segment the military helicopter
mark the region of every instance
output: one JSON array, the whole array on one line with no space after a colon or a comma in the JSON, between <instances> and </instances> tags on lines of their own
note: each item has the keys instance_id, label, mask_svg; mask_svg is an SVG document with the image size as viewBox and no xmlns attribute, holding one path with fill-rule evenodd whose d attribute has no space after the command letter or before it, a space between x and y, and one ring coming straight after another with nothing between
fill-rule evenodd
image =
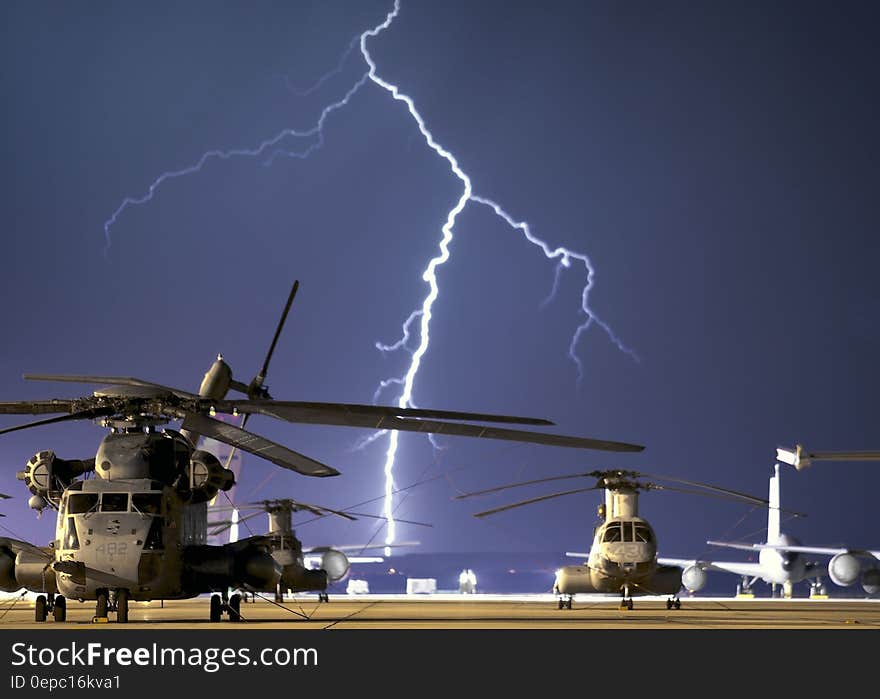
<instances>
[{"instance_id":1,"label":"military helicopter","mask_svg":"<svg viewBox=\"0 0 880 699\"><path fill-rule=\"evenodd\" d=\"M0 590L13 591L23 587L37 594L35 620L44 622L50 610L56 621L66 621L66 599L95 600L97 620L115 610L117 623L128 622L129 602L186 598L212 592L210 618L217 622L225 612L232 621L240 619L240 594L228 595L228 590L272 590L302 568L297 562L293 571L274 558L272 537L258 536L219 546L207 544L207 502L234 486L234 474L211 453L196 447L199 436L211 438L308 477L334 477L339 470L243 428L250 415L261 415L288 422L409 431L517 441L565 447L635 452L645 448L634 444L469 424L483 422L549 426L549 420L451 411L350 404L273 400L264 384L268 365L299 283L295 282L262 368L248 385L234 380L229 366L220 355L205 375L198 394L133 377L74 375L25 375L26 379L103 384L89 396L0 403L0 414L56 415L0 430L0 434L66 421L93 420L108 430L94 458L63 460L50 450L39 451L17 475L32 493L29 503L34 510L57 510L56 536L47 548L14 539L0 539ZM214 418L218 415L244 416L241 428ZM226 400L229 389L244 393L246 400ZM164 426L179 419L180 430Z\"/></svg>"},{"instance_id":2,"label":"military helicopter","mask_svg":"<svg viewBox=\"0 0 880 699\"><path fill-rule=\"evenodd\" d=\"M713 496L765 506L769 505L768 501L735 491L692 481L625 470L596 470L591 472L556 476L521 482L455 496L460 499L497 492L511 488L569 479L591 478L597 481L592 486L540 496L478 512L473 516L481 518L515 508L564 496L604 489L606 499L598 507L600 522L594 529L593 542L589 553L566 552L571 557L586 559L585 564L564 566L557 570L553 590L558 597L558 609L571 609L574 595L580 593L621 593L620 609L633 610L632 595L667 595L667 609L679 609L681 604L677 594L682 585L681 568L657 563L657 537L650 523L638 515L638 492L651 490L680 492ZM638 480L647 478L656 479L692 487L682 488Z\"/></svg>"},{"instance_id":3,"label":"military helicopter","mask_svg":"<svg viewBox=\"0 0 880 699\"><path fill-rule=\"evenodd\" d=\"M268 532L266 536L271 543L273 558L284 567L286 574L277 584L275 591L275 602L282 602L284 593L308 590L319 590L319 601L329 602L329 596L325 591L329 584L340 582L347 577L352 561L344 550L365 551L369 549L383 548L387 545L320 546L304 549L293 528L293 514L299 512L309 512L317 518L335 516L354 521L360 517L385 520L385 516L332 509L327 507L305 503L289 498L281 498L249 503L219 506L212 508L215 513L231 513L235 516L231 519L208 521L210 535L216 535L265 513L268 517ZM320 556L320 566L317 570L306 567L305 556ZM397 522L419 526L432 527L427 523L397 518ZM411 545L410 541L396 544L394 548ZM240 519L237 513L246 513Z\"/></svg>"}]
</instances>

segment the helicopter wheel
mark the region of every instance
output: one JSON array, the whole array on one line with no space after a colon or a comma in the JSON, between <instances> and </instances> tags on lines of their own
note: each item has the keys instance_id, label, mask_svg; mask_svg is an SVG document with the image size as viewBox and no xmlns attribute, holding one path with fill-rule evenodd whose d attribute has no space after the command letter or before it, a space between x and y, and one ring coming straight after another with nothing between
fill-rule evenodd
<instances>
[{"instance_id":1,"label":"helicopter wheel","mask_svg":"<svg viewBox=\"0 0 880 699\"><path fill-rule=\"evenodd\" d=\"M561 610L565 607L565 603L563 599L561 597L558 601L558 609Z\"/></svg>"},{"instance_id":2,"label":"helicopter wheel","mask_svg":"<svg viewBox=\"0 0 880 699\"><path fill-rule=\"evenodd\" d=\"M66 599L62 596L57 596L54 601L53 608L53 617L56 622L66 622Z\"/></svg>"},{"instance_id":3,"label":"helicopter wheel","mask_svg":"<svg viewBox=\"0 0 880 699\"><path fill-rule=\"evenodd\" d=\"M126 589L119 589L116 593L117 623L128 623L129 601L129 591Z\"/></svg>"},{"instance_id":4,"label":"helicopter wheel","mask_svg":"<svg viewBox=\"0 0 880 699\"><path fill-rule=\"evenodd\" d=\"M571 597L569 597L566 601L565 605L567 610L571 610L572 608L573 601Z\"/></svg>"},{"instance_id":5,"label":"helicopter wheel","mask_svg":"<svg viewBox=\"0 0 880 699\"><path fill-rule=\"evenodd\" d=\"M241 621L240 609L241 599L241 595L237 594L233 594L229 599L228 608L228 615L229 621L234 622Z\"/></svg>"},{"instance_id":6,"label":"helicopter wheel","mask_svg":"<svg viewBox=\"0 0 880 699\"><path fill-rule=\"evenodd\" d=\"M47 617L47 599L45 595L40 595L36 598L35 605L35 622L45 622Z\"/></svg>"},{"instance_id":7,"label":"helicopter wheel","mask_svg":"<svg viewBox=\"0 0 880 699\"><path fill-rule=\"evenodd\" d=\"M680 610L681 608L681 603L680 599L676 598L673 603L673 605L676 610Z\"/></svg>"},{"instance_id":8,"label":"helicopter wheel","mask_svg":"<svg viewBox=\"0 0 880 699\"><path fill-rule=\"evenodd\" d=\"M666 602L666 606L667 610L671 610L673 605L673 603L672 599L667 599Z\"/></svg>"},{"instance_id":9,"label":"helicopter wheel","mask_svg":"<svg viewBox=\"0 0 880 699\"><path fill-rule=\"evenodd\" d=\"M108 611L108 593L104 590L99 590L96 595L96 618L106 618Z\"/></svg>"},{"instance_id":10,"label":"helicopter wheel","mask_svg":"<svg viewBox=\"0 0 880 699\"><path fill-rule=\"evenodd\" d=\"M218 622L221 620L222 612L222 602L220 596L212 593L210 603L210 622Z\"/></svg>"},{"instance_id":11,"label":"helicopter wheel","mask_svg":"<svg viewBox=\"0 0 880 699\"><path fill-rule=\"evenodd\" d=\"M625 605L627 610L632 610L634 607L633 601L631 598L626 600Z\"/></svg>"}]
</instances>

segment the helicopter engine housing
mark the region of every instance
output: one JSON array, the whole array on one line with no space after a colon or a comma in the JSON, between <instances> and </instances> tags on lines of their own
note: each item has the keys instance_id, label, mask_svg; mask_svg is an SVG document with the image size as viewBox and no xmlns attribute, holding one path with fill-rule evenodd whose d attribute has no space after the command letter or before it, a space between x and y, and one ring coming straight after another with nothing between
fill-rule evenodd
<instances>
[{"instance_id":1,"label":"helicopter engine housing","mask_svg":"<svg viewBox=\"0 0 880 699\"><path fill-rule=\"evenodd\" d=\"M192 495L192 502L206 502L211 500L221 491L228 491L235 483L235 477L233 471L225 468L214 455L209 452L201 450L195 450L192 455L190 461L190 488Z\"/></svg>"},{"instance_id":2,"label":"helicopter engine housing","mask_svg":"<svg viewBox=\"0 0 880 699\"><path fill-rule=\"evenodd\" d=\"M855 583L859 578L861 571L861 565L857 557L849 553L839 553L832 557L828 564L828 570L829 576L836 585L847 587Z\"/></svg>"},{"instance_id":3,"label":"helicopter engine housing","mask_svg":"<svg viewBox=\"0 0 880 699\"><path fill-rule=\"evenodd\" d=\"M312 570L304 568L302 565L294 564L283 568L282 585L286 588L295 591L322 591L326 589L328 584L328 576L325 570Z\"/></svg>"},{"instance_id":4,"label":"helicopter engine housing","mask_svg":"<svg viewBox=\"0 0 880 699\"><path fill-rule=\"evenodd\" d=\"M15 575L15 562L16 556L14 552L5 545L0 548L0 590L7 592L14 592L22 587L17 581Z\"/></svg>"},{"instance_id":5,"label":"helicopter engine housing","mask_svg":"<svg viewBox=\"0 0 880 699\"><path fill-rule=\"evenodd\" d=\"M702 590L706 585L708 578L706 570L696 565L691 565L684 569L681 574L681 585L690 592L696 592Z\"/></svg>"},{"instance_id":6,"label":"helicopter engine housing","mask_svg":"<svg viewBox=\"0 0 880 699\"><path fill-rule=\"evenodd\" d=\"M880 593L880 569L874 568L869 568L862 573L861 580L862 587L867 594L872 596Z\"/></svg>"},{"instance_id":7,"label":"helicopter engine housing","mask_svg":"<svg viewBox=\"0 0 880 699\"><path fill-rule=\"evenodd\" d=\"M260 590L273 590L281 578L281 568L267 551L257 546L236 547L228 545L220 546L188 546L184 553L185 567L189 580L189 586L201 591L237 586L246 586Z\"/></svg>"},{"instance_id":8,"label":"helicopter engine housing","mask_svg":"<svg viewBox=\"0 0 880 699\"><path fill-rule=\"evenodd\" d=\"M52 567L53 558L22 550L17 554L15 561L15 577L19 584L19 588L24 587L33 592L56 593L57 589L55 573Z\"/></svg>"},{"instance_id":9,"label":"helicopter engine housing","mask_svg":"<svg viewBox=\"0 0 880 699\"><path fill-rule=\"evenodd\" d=\"M326 571L327 577L330 582L337 582L345 578L350 571L350 563L347 556L343 552L334 549L330 549L322 554L321 561L321 569Z\"/></svg>"},{"instance_id":10,"label":"helicopter engine housing","mask_svg":"<svg viewBox=\"0 0 880 699\"><path fill-rule=\"evenodd\" d=\"M27 462L24 469L16 474L17 479L24 482L29 491L36 497L42 498L44 502L50 500L50 492L62 490L76 478L88 471L94 470L94 461L66 460L57 458L54 452L50 450L45 450L37 453Z\"/></svg>"}]
</instances>

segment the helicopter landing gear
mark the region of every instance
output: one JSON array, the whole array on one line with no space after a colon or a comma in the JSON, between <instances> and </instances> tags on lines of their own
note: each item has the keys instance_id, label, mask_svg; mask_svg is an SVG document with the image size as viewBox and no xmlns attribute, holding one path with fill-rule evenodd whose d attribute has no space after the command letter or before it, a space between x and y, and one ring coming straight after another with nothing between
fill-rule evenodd
<instances>
[{"instance_id":1,"label":"helicopter landing gear","mask_svg":"<svg viewBox=\"0 0 880 699\"><path fill-rule=\"evenodd\" d=\"M220 596L216 594L212 594L210 601L210 622L220 622L222 615L222 602Z\"/></svg>"},{"instance_id":2,"label":"helicopter landing gear","mask_svg":"<svg viewBox=\"0 0 880 699\"><path fill-rule=\"evenodd\" d=\"M673 609L673 608L677 610L681 608L681 603L679 597L674 597L666 599L666 606L667 610Z\"/></svg>"},{"instance_id":3,"label":"helicopter landing gear","mask_svg":"<svg viewBox=\"0 0 880 699\"><path fill-rule=\"evenodd\" d=\"M44 595L40 595L36 598L34 607L35 613L35 622L45 622L47 617L47 597Z\"/></svg>"},{"instance_id":4,"label":"helicopter landing gear","mask_svg":"<svg viewBox=\"0 0 880 699\"><path fill-rule=\"evenodd\" d=\"M319 603L322 602L329 603L329 597L328 593L324 593L320 592L319 591L318 596Z\"/></svg>"},{"instance_id":5,"label":"helicopter landing gear","mask_svg":"<svg viewBox=\"0 0 880 699\"><path fill-rule=\"evenodd\" d=\"M275 603L283 603L284 599L283 596L283 591L280 583L277 583L275 590Z\"/></svg>"},{"instance_id":6,"label":"helicopter landing gear","mask_svg":"<svg viewBox=\"0 0 880 699\"><path fill-rule=\"evenodd\" d=\"M573 597L571 594L566 596L561 596L558 600L558 610L567 609L572 610L572 605Z\"/></svg>"},{"instance_id":7,"label":"helicopter landing gear","mask_svg":"<svg viewBox=\"0 0 880 699\"><path fill-rule=\"evenodd\" d=\"M96 608L95 619L106 621L107 619L109 604L109 595L107 590L100 589L96 591Z\"/></svg>"},{"instance_id":8,"label":"helicopter landing gear","mask_svg":"<svg viewBox=\"0 0 880 699\"><path fill-rule=\"evenodd\" d=\"M54 621L59 622L66 622L66 601L64 597L59 595L55 597L52 610Z\"/></svg>"},{"instance_id":9,"label":"helicopter landing gear","mask_svg":"<svg viewBox=\"0 0 880 699\"><path fill-rule=\"evenodd\" d=\"M623 592L621 601L619 607L620 610L632 610L634 606L630 593L629 584L624 584Z\"/></svg>"},{"instance_id":10,"label":"helicopter landing gear","mask_svg":"<svg viewBox=\"0 0 880 699\"><path fill-rule=\"evenodd\" d=\"M227 609L228 619L232 622L237 622L241 620L240 609L241 599L242 599L240 594L234 594L230 597Z\"/></svg>"},{"instance_id":11,"label":"helicopter landing gear","mask_svg":"<svg viewBox=\"0 0 880 699\"><path fill-rule=\"evenodd\" d=\"M241 595L237 593L230 596L225 591L220 594L212 594L210 601L210 622L217 622L221 621L223 613L227 613L229 621L234 622L241 621L240 607L242 599Z\"/></svg>"},{"instance_id":12,"label":"helicopter landing gear","mask_svg":"<svg viewBox=\"0 0 880 699\"><path fill-rule=\"evenodd\" d=\"M129 601L129 591L126 589L117 589L115 597L115 606L117 617L117 623L128 623Z\"/></svg>"},{"instance_id":13,"label":"helicopter landing gear","mask_svg":"<svg viewBox=\"0 0 880 699\"><path fill-rule=\"evenodd\" d=\"M66 605L64 597L50 593L45 595L40 595L36 598L34 609L36 622L45 622L51 612L56 621L65 621L66 617Z\"/></svg>"}]
</instances>

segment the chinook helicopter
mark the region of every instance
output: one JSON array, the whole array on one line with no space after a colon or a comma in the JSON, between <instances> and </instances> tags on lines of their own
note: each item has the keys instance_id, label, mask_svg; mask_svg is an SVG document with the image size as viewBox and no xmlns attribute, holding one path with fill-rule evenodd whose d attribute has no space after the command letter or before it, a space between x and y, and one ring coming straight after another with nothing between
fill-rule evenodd
<instances>
[{"instance_id":1,"label":"chinook helicopter","mask_svg":"<svg viewBox=\"0 0 880 699\"><path fill-rule=\"evenodd\" d=\"M108 611L115 611L117 623L128 622L129 602L189 598L212 592L210 620L219 621L224 612L232 622L240 619L241 596L228 590L276 590L280 582L289 589L316 589L301 565L278 555L271 536L256 536L220 546L207 544L207 503L235 485L234 474L211 453L197 447L199 437L211 438L308 477L334 477L339 470L243 428L252 414L290 422L446 434L578 448L635 452L645 447L633 444L471 424L482 422L536 425L553 425L549 420L451 411L350 404L273 400L264 384L268 365L299 283L295 282L263 366L248 385L234 379L229 366L220 355L204 376L198 394L133 377L97 376L24 375L26 379L98 384L105 385L86 397L0 403L0 414L56 415L0 430L0 434L55 423L92 419L108 430L92 459L60 459L51 449L38 452L17 475L31 493L30 506L39 511L48 508L57 510L56 536L49 546L40 547L16 539L0 538L0 590L13 591L24 588L36 593L35 620L45 621L50 611L56 621L66 621L66 600L95 601L96 619L106 619ZM215 419L217 415L243 416L241 427ZM226 399L229 389L245 394L245 400ZM325 551L325 565L332 566L332 551ZM180 430L165 426L179 420Z\"/></svg>"},{"instance_id":2,"label":"chinook helicopter","mask_svg":"<svg viewBox=\"0 0 880 699\"><path fill-rule=\"evenodd\" d=\"M268 532L265 537L271 542L273 558L285 567L298 568L302 580L312 580L313 589L319 590L319 601L330 601L325 591L329 584L340 582L347 577L352 563L358 561L346 555L345 551L356 551L361 553L369 549L386 548L385 544L302 548L302 542L297 538L293 526L293 514L299 512L309 512L317 518L335 516L354 521L360 517L386 520L385 516L333 509L327 507L305 503L289 498L282 498L250 503L217 506L211 510L218 514L230 513L233 519L209 520L209 535L218 535L265 513L268 517ZM275 602L282 602L284 593L300 591L289 586L291 575L288 580L280 579L275 590ZM306 566L305 557L315 558L320 557L320 566L317 570ZM432 527L427 523L397 518L397 522L419 526ZM411 543L394 543L393 548L411 545ZM238 513L245 513L240 519Z\"/></svg>"},{"instance_id":3,"label":"chinook helicopter","mask_svg":"<svg viewBox=\"0 0 880 699\"><path fill-rule=\"evenodd\" d=\"M670 491L712 496L768 507L768 501L735 491L692 481L625 470L597 470L591 472L557 476L521 482L459 495L453 499L463 499L523 486L561 480L587 478L597 479L595 485L536 497L476 513L474 517L481 518L515 508L564 496L598 490L604 490L606 500L598 506L599 523L594 529L592 546L588 553L565 552L567 556L586 559L585 564L564 566L557 570L553 589L559 609L571 609L574 595L580 593L621 593L620 609L633 610L633 595L667 595L666 609L680 609L681 603L677 595L682 586L682 573L680 567L657 564L657 537L650 523L638 514L639 491ZM638 480L647 478L660 480L692 487L682 488Z\"/></svg>"}]
</instances>

